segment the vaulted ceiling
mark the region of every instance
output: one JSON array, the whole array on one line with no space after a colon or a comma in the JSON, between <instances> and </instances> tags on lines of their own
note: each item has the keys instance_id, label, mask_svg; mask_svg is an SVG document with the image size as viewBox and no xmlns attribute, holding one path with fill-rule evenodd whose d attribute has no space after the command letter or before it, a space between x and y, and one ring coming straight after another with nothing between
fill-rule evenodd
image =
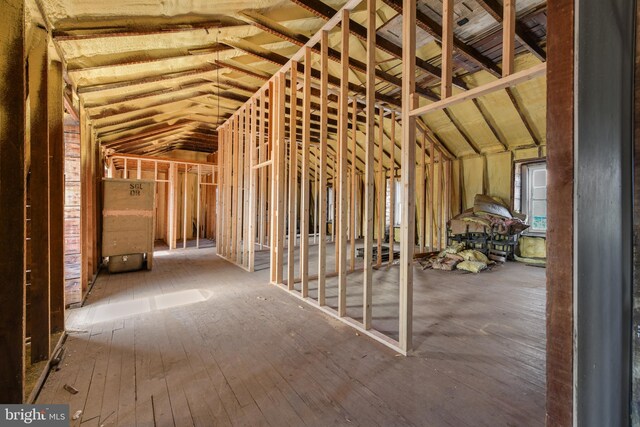
<instances>
[{"instance_id":1,"label":"vaulted ceiling","mask_svg":"<svg viewBox=\"0 0 640 427\"><path fill-rule=\"evenodd\" d=\"M261 86L345 3L341 0L290 0L226 1L184 0L99 1L91 0L33 0L30 10L34 22L45 26L53 35L55 52L65 64L67 110L78 112L82 106L102 146L113 151L154 155L177 149L212 152L217 148L217 128ZM455 157L545 144L544 118L546 113L543 78L484 98L423 117L424 123ZM502 4L498 0L456 0L455 5L454 91L462 91L500 76ZM400 104L402 0L379 0L377 14L377 101L396 106ZM439 99L441 0L423 0L419 2L418 24L417 79L421 105ZM546 34L546 2L542 0L518 0L517 5L517 70L545 60ZM365 13L363 4L351 14L350 69L350 91L364 94ZM330 34L330 74L339 76L340 33L336 30Z\"/></svg>"}]
</instances>

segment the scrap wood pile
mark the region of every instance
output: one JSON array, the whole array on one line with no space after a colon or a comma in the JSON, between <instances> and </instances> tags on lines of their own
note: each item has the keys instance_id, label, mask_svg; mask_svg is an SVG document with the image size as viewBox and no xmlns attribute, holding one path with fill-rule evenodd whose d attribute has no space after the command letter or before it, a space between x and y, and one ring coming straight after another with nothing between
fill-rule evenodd
<instances>
[{"instance_id":1,"label":"scrap wood pile","mask_svg":"<svg viewBox=\"0 0 640 427\"><path fill-rule=\"evenodd\" d=\"M496 264L480 251L473 249L465 249L465 242L455 242L439 253L435 252L416 255L417 262L423 267L423 270L431 268L437 270L451 271L455 269L476 273L486 269L490 266Z\"/></svg>"},{"instance_id":2,"label":"scrap wood pile","mask_svg":"<svg viewBox=\"0 0 640 427\"><path fill-rule=\"evenodd\" d=\"M527 216L512 211L499 199L487 195L477 194L474 199L474 206L449 221L449 229L453 235L461 235L470 232L486 232L489 230L494 233L502 235L516 235L530 227L524 222Z\"/></svg>"}]
</instances>

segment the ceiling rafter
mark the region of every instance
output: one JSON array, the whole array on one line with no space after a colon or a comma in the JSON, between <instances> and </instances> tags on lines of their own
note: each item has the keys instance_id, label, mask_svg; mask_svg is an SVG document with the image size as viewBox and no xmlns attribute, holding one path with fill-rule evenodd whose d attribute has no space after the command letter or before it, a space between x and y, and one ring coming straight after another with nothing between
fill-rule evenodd
<instances>
[{"instance_id":1,"label":"ceiling rafter","mask_svg":"<svg viewBox=\"0 0 640 427\"><path fill-rule=\"evenodd\" d=\"M310 39L302 34L296 34L288 30L283 26L265 17L254 11L243 11L239 13L254 25L262 30L288 41L298 46L304 46ZM399 77L390 74L376 68L375 73L377 78L398 88L403 84ZM366 74L366 64L354 58L349 58L349 68ZM430 100L439 100L438 95L429 89L421 88L416 88L417 93ZM328 57L338 64L341 60L340 52L328 47ZM314 53L320 54L319 44L311 48Z\"/></svg>"},{"instance_id":2,"label":"ceiling rafter","mask_svg":"<svg viewBox=\"0 0 640 427\"><path fill-rule=\"evenodd\" d=\"M318 0L290 0L294 3L304 8L317 16L327 20L331 19L338 11ZM391 55L397 59L402 59L402 48L391 41L376 33L376 38L375 42L377 47ZM439 80L443 74L441 69L416 56L416 67L420 69L424 72ZM350 20L349 25L349 32L362 40L367 40L367 29L359 23ZM466 84L462 79L454 78L453 83L457 86L463 89L467 88Z\"/></svg>"},{"instance_id":3,"label":"ceiling rafter","mask_svg":"<svg viewBox=\"0 0 640 427\"><path fill-rule=\"evenodd\" d=\"M516 27L515 32L516 37L523 45L529 51L542 61L546 61L546 51L538 45L530 34L527 27L520 21L516 18ZM476 0L478 4L498 22L501 23L503 20L503 6L496 0Z\"/></svg>"},{"instance_id":4,"label":"ceiling rafter","mask_svg":"<svg viewBox=\"0 0 640 427\"><path fill-rule=\"evenodd\" d=\"M466 44L454 35L453 41L454 51L455 51L483 69L491 73L497 77L501 77L501 69L495 63L472 47ZM441 42L443 30L441 25L419 10L416 10L416 23L419 27L437 40ZM402 0L382 0L398 13L402 15Z\"/></svg>"}]
</instances>

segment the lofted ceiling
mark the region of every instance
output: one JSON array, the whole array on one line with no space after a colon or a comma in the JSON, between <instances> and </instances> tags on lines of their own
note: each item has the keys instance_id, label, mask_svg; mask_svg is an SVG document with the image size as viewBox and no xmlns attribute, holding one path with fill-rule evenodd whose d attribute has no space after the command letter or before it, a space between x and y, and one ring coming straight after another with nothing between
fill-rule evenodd
<instances>
[{"instance_id":1,"label":"lofted ceiling","mask_svg":"<svg viewBox=\"0 0 640 427\"><path fill-rule=\"evenodd\" d=\"M217 148L217 128L256 91L344 4L344 0L283 0L235 1L174 0L105 1L84 0L33 0L30 10L34 21L41 21L53 35L55 50L65 65L66 110L77 113L83 108L102 147L117 152L154 155L179 149L213 153ZM455 157L544 145L546 105L543 78L500 93L423 117L424 123ZM502 7L499 0L455 0L454 93L478 85L500 76ZM402 0L379 0L377 14L377 100L392 107L400 104ZM441 0L420 0L418 10L418 89L421 105L439 98ZM546 34L546 2L542 0L518 0L517 5L517 70L545 60ZM351 14L350 69L350 89L353 94L364 93L365 29L365 2ZM335 29L330 35L330 74L339 76L340 33ZM314 54L314 65L320 58Z\"/></svg>"}]
</instances>

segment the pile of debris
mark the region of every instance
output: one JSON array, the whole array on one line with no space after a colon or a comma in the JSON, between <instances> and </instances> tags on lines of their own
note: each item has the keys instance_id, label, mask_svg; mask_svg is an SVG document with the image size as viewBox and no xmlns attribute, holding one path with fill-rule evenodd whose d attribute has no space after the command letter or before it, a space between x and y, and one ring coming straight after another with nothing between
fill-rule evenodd
<instances>
[{"instance_id":1,"label":"pile of debris","mask_svg":"<svg viewBox=\"0 0 640 427\"><path fill-rule=\"evenodd\" d=\"M455 269L476 273L486 269L495 263L480 251L473 249L465 249L465 242L455 242L439 253L434 253L424 254L417 259L423 270L431 268L437 270L451 271Z\"/></svg>"},{"instance_id":2,"label":"pile of debris","mask_svg":"<svg viewBox=\"0 0 640 427\"><path fill-rule=\"evenodd\" d=\"M500 199L485 195L479 194L474 197L474 206L450 220L449 227L451 234L456 235L465 234L471 232L491 232L503 235L516 235L530 227L525 223L526 215L511 211Z\"/></svg>"}]
</instances>

